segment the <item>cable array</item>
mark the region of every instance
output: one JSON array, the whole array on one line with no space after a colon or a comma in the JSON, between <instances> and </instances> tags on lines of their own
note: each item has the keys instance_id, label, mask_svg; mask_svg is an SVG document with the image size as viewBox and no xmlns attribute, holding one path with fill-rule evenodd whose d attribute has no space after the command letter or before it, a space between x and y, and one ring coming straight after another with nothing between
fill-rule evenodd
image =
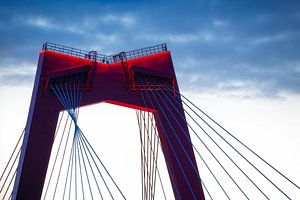
<instances>
[{"instance_id":1,"label":"cable array","mask_svg":"<svg viewBox=\"0 0 300 200\"><path fill-rule=\"evenodd\" d=\"M80 128L78 124L79 109L83 94L84 82L78 77L67 81L58 81L53 83L49 86L51 89L50 91L56 96L61 104L65 109L67 116L63 118L65 122L62 129L59 133L56 134L56 146L51 154L51 167L48 171L45 181L42 199L55 199L59 198L66 199L126 199L123 193L110 173Z\"/></svg>"},{"instance_id":2,"label":"cable array","mask_svg":"<svg viewBox=\"0 0 300 200\"><path fill-rule=\"evenodd\" d=\"M206 168L207 174L204 175L212 181L215 181L215 185L208 187L202 182L207 198L213 199L213 196L220 198L232 199L238 196L244 199L251 199L256 198L271 199L275 196L287 199L293 199L294 194L284 188L281 182L277 181L278 176L288 183L299 193L299 186L284 175L238 139L231 133L214 120L207 114L177 90L175 90L167 84L151 83L151 81L145 81L140 85L142 98L144 102L150 102L152 105L157 104L159 109L163 116L165 112L170 112L174 109L183 121L187 117L187 124L192 135L193 141L188 137L184 138L193 146L193 148L199 158L198 162L199 166ZM249 152L257 159L261 161L269 167L270 171L275 172L275 178L265 173L256 163L258 162L252 160L243 154L245 150ZM184 105L184 114L180 114L180 108ZM236 142L245 149L240 150L234 142ZM179 127L178 119L173 119ZM169 123L163 126L173 126ZM184 148L180 144L178 148ZM187 179L186 184L190 184ZM194 168L191 162L191 168ZM217 190L215 186L220 188ZM273 188L271 192L269 188ZM177 162L180 166L180 161ZM181 173L184 177L184 172Z\"/></svg>"},{"instance_id":3,"label":"cable array","mask_svg":"<svg viewBox=\"0 0 300 200\"><path fill-rule=\"evenodd\" d=\"M165 200L167 197L163 180L158 167L158 153L161 148L160 137L164 137L170 151L178 166L179 173L183 178L185 184L193 199L197 199L193 185L187 176L184 165L188 165L193 175L198 177L204 190L205 198L210 199L266 199L278 198L283 199L293 199L300 194L300 187L293 181L260 156L248 146L217 122L190 100L168 84L156 83L146 80L140 82L138 91L144 110L137 110L136 114L139 128L141 147L141 180L142 200L154 200L156 192L156 183L158 179ZM78 125L79 108L81 104L83 96L84 81L78 76L68 80L57 79L49 85L49 92L55 95L65 110L60 113L57 128L55 132L55 142L52 150L50 163L45 181L42 199L126 199L124 194L96 152L87 138ZM21 151L22 141L25 131L24 129L0 177L0 194L2 199L11 199L13 181L16 175L18 159ZM176 179L165 160L174 194L177 199L183 199L176 183ZM185 146L187 142L192 147L196 157L197 165L193 160ZM188 163L184 163L176 152L179 148ZM158 114L145 111L156 107ZM178 131L182 132L184 137L178 138ZM164 124L159 116L165 117ZM162 127L159 133L157 126ZM199 165L201 177L198 170Z\"/></svg>"},{"instance_id":4,"label":"cable array","mask_svg":"<svg viewBox=\"0 0 300 200\"><path fill-rule=\"evenodd\" d=\"M142 199L148 200L153 200L155 196L156 182L157 175L158 173L160 183L165 200L166 196L163 184L157 166L158 151L160 143L159 142L159 138L153 115L153 114L148 112L142 111L136 111L139 128L140 132L141 150L141 167L142 189Z\"/></svg>"},{"instance_id":5,"label":"cable array","mask_svg":"<svg viewBox=\"0 0 300 200\"><path fill-rule=\"evenodd\" d=\"M19 137L18 141L14 148L6 165L1 175L0 180L0 194L3 200L6 199L11 199L12 189L13 191L13 186L12 184L15 178L18 166L18 160L20 155L23 137L25 132L25 129L24 129Z\"/></svg>"}]
</instances>

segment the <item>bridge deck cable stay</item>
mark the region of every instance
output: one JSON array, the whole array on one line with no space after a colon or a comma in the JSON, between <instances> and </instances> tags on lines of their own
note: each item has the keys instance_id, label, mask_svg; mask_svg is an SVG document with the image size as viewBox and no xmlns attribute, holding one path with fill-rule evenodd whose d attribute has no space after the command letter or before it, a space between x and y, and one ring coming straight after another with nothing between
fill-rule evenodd
<instances>
[{"instance_id":1,"label":"bridge deck cable stay","mask_svg":"<svg viewBox=\"0 0 300 200\"><path fill-rule=\"evenodd\" d=\"M243 155L218 132L206 121L193 109L190 107L193 106L210 120L218 126L237 141L241 144L248 150L255 155L261 160L262 160L276 172L281 176L287 181L297 188L299 188L299 186L289 179L278 170L266 161L264 160L256 153L243 143L239 140L231 133L228 131L209 116L205 113L198 107L186 97L179 92L180 91L175 91L175 92L178 96L177 97L181 97L185 100L182 101L185 106L190 110L202 121L211 129L235 151L240 156L252 167L264 178L282 194L288 199L291 199L290 195L288 195L287 191L284 192L279 186L272 181L270 177L268 177ZM212 139L207 133L191 115L187 110L188 109L185 109L185 113L190 117L192 121L194 121L209 138ZM269 197L262 191L262 187L260 188L249 178L249 174L248 176L242 171L243 174L250 180L252 184L254 184L257 189L262 193L265 198L269 199ZM169 90L169 93L173 93L174 89L167 85L165 85L164 88L165 90ZM181 99L177 99L179 100L176 102L180 101L181 103ZM218 144L214 142L215 144L219 146ZM168 93L164 92L165 94L169 94ZM191 106L188 105L189 102ZM231 161L232 159L228 157ZM200 139L198 135L197 137ZM222 148L221 151L223 151Z\"/></svg>"},{"instance_id":2,"label":"bridge deck cable stay","mask_svg":"<svg viewBox=\"0 0 300 200\"><path fill-rule=\"evenodd\" d=\"M9 158L8 162L7 162L3 171L1 174L0 181L0 194L3 199L5 199L8 197L9 200L11 198L12 184L12 183L15 178L17 169L17 161L19 158L21 150L21 146L22 140L24 136L25 128L24 129L19 137L17 142Z\"/></svg>"},{"instance_id":3,"label":"bridge deck cable stay","mask_svg":"<svg viewBox=\"0 0 300 200\"><path fill-rule=\"evenodd\" d=\"M229 135L233 138L239 143L243 146L249 151L262 161L271 168L275 171L286 180L296 187L296 188L300 189L300 186L298 185L285 175L282 173L272 165L260 156L254 151L246 145L231 133L221 125L213 119L207 114L182 94L178 94L182 97L189 103L193 106L199 111L203 114L210 120L215 124L218 126Z\"/></svg>"},{"instance_id":4,"label":"bridge deck cable stay","mask_svg":"<svg viewBox=\"0 0 300 200\"><path fill-rule=\"evenodd\" d=\"M157 167L157 163L159 139L157 134L156 127L154 123L152 114L148 112L142 111L136 111L137 118L140 132L141 148L141 169L142 175L141 173L142 183L142 199L154 199L155 195L156 183L156 176L158 172L160 184L165 200L166 196L164 188L163 183L160 176L159 170Z\"/></svg>"},{"instance_id":5,"label":"bridge deck cable stay","mask_svg":"<svg viewBox=\"0 0 300 200\"><path fill-rule=\"evenodd\" d=\"M73 123L73 136L70 137L70 127L65 142L65 147L62 153L63 153L61 164L59 167L59 176L55 184L55 189L53 195L55 199L58 185L63 183L63 198L83 198L81 199L90 198L94 199L96 197L91 186L92 181L97 187L98 194L101 199L105 199L109 197L112 199L121 198L126 199L123 193L110 174L100 158L95 151L77 124L79 113L79 106L82 99L82 96L84 84L80 79L69 80L68 83L55 82L50 85L51 90L56 96L65 109L68 114L68 116L62 132L65 133L69 117L71 118L72 123L69 123L69 128ZM48 190L52 175L57 162L57 159L64 136L63 134L60 139L58 150L54 160L54 164L50 174L45 192L44 193L44 199L47 198ZM63 179L61 171L64 164L66 149L69 144L70 149L65 169L66 171L65 179ZM113 194L112 187L116 188L119 194ZM86 181L88 187L88 191L84 190ZM101 189L101 184L105 187ZM83 197L79 197L80 194ZM71 141L67 140L71 139Z\"/></svg>"},{"instance_id":6,"label":"bridge deck cable stay","mask_svg":"<svg viewBox=\"0 0 300 200\"><path fill-rule=\"evenodd\" d=\"M196 123L200 128L212 141L221 151L221 152L225 154L228 159L244 174L264 196L268 199L269 199L264 192L260 190L260 189L246 173L238 166L236 162L231 159L230 157L217 143L203 128L190 114L186 112L186 113L192 120L192 121ZM233 182L244 196L245 198L249 199L249 198L242 189L237 183L232 176L224 167L216 157L197 133L191 125L187 122L188 126L197 137L204 146L213 157L220 166ZM172 97L167 97L165 93L167 92L162 92L167 98L170 103L175 109L178 113L178 111L174 105L170 100ZM215 178L218 184L221 188L225 195L229 198L223 187L220 185L219 181ZM201 159L202 160L201 156L199 152L195 146L193 145L194 148L197 153ZM208 164L204 164L208 167L209 171L211 171L207 165ZM179 103L179 101L174 101L177 103ZM181 115L182 119L183 118L185 117ZM212 172L211 174L214 176Z\"/></svg>"},{"instance_id":7,"label":"bridge deck cable stay","mask_svg":"<svg viewBox=\"0 0 300 200\"><path fill-rule=\"evenodd\" d=\"M178 137L175 132L175 130L170 121L168 119L167 121L168 125L169 125L173 132L175 137L183 151L185 155L188 159L194 171L199 178L200 178L200 176L196 167L192 162L191 159L187 153L186 150ZM174 150L174 148L170 142L170 139L167 133L164 130L164 135L165 135L175 157L180 167L182 174L184 177L186 176L183 170L182 171L182 166L179 159ZM156 96L154 95L152 95L154 98L151 98L149 93L148 92L148 87L147 89L146 87L145 92L148 100L153 106L152 99L154 99L157 104L162 111L162 113L165 117L166 115L161 106ZM191 192L192 192L191 186L187 178L185 178L186 182L187 183L189 187ZM209 193L205 185L201 179L201 181L206 191ZM164 127L164 125L162 125L162 123L159 119L159 123ZM151 88L149 91L153 92L152 91ZM143 95L142 93L142 98L144 99ZM194 198L196 197L193 194Z\"/></svg>"},{"instance_id":8,"label":"bridge deck cable stay","mask_svg":"<svg viewBox=\"0 0 300 200\"><path fill-rule=\"evenodd\" d=\"M146 81L141 84L142 90L144 90L148 97L148 101L151 102L153 98L157 101L161 102L163 106L169 110L168 107L171 106L179 113L175 106L170 99L175 98L177 103L181 102L181 98L180 100L179 97L184 96L178 92L180 91L175 91L176 94L174 98L174 89L168 85L164 85L159 83L151 83L151 81ZM193 110L185 101L187 101L191 104L195 106L188 98L184 97L183 103L197 116L211 129L222 139L226 141L227 145L229 145L240 156L264 178L277 190L284 196L288 199L292 199L290 195L288 195L287 191L283 191L280 186L276 184L272 181L270 177L268 177L256 166L251 162L243 155L231 144L222 136L210 125ZM195 124L201 128L201 129L226 156L239 170L259 191L266 199L270 199L269 195L266 194L266 191L263 191L263 186L258 186L253 179L252 180L245 170L241 169L237 164L208 133L204 129L193 117L185 108L185 113L189 116ZM230 199L228 195L220 183L213 174L208 165L205 164L218 184L221 188L227 198ZM241 188L235 181L228 173L225 168L221 165L224 170L231 178L235 184L240 190L243 194L245 198L250 199ZM272 166L272 170L274 168L276 172L278 171L279 175L283 176L288 182L293 183L291 184L297 188L299 187L297 185ZM189 127L192 131L203 144L207 148L208 148L201 139L190 124L187 122ZM200 154L196 147L193 145L194 150L198 153L199 157L202 159ZM221 164L217 159L211 152L209 149L208 150L213 156L217 161L220 165ZM210 120L214 120L212 119L206 114ZM186 139L192 142L188 137ZM168 99L166 103L164 99ZM162 96L167 97L167 98L162 98ZM212 121L216 124L218 122ZM180 116L183 118L185 116ZM222 127L223 131L225 129ZM236 141L238 139L235 137Z\"/></svg>"}]
</instances>

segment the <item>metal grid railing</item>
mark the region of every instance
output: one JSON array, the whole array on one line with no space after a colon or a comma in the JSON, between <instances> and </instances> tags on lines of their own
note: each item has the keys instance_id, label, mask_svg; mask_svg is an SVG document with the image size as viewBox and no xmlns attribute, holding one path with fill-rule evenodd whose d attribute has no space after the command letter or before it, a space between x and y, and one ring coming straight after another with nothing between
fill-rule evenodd
<instances>
[{"instance_id":1,"label":"metal grid railing","mask_svg":"<svg viewBox=\"0 0 300 200\"><path fill-rule=\"evenodd\" d=\"M110 56L114 62L117 62L122 60L127 60L136 58L144 56L150 55L167 51L167 46L164 42L164 44L161 44L144 48L133 50L125 52L122 52L118 54Z\"/></svg>"},{"instance_id":2,"label":"metal grid railing","mask_svg":"<svg viewBox=\"0 0 300 200\"><path fill-rule=\"evenodd\" d=\"M123 52L113 55L108 56L100 54L99 54L95 51L87 51L61 45L48 42L47 42L43 44L43 50L48 50L57 52L77 57L93 60L109 64L116 62L120 62L119 61L132 59L144 56L150 55L167 51L167 45L165 44L161 44L149 47L134 50L125 52Z\"/></svg>"},{"instance_id":3,"label":"metal grid railing","mask_svg":"<svg viewBox=\"0 0 300 200\"><path fill-rule=\"evenodd\" d=\"M48 42L47 42L43 44L43 50L48 50L57 52L73 56L77 57L82 58L99 61L104 61L107 56L99 54L95 51L87 51L61 45Z\"/></svg>"}]
</instances>

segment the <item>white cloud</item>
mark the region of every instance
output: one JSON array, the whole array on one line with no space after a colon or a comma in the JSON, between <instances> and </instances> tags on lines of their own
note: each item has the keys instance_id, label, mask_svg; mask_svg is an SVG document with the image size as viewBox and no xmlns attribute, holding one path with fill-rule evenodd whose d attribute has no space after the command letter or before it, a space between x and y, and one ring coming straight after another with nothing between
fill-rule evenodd
<instances>
[{"instance_id":1,"label":"white cloud","mask_svg":"<svg viewBox=\"0 0 300 200\"><path fill-rule=\"evenodd\" d=\"M36 70L36 65L34 65L30 63L20 63L17 67L15 66L6 66L4 67L0 66L1 70L0 73L0 77L6 75L18 75L16 74L22 75L26 75L31 74L29 75L34 75L34 74Z\"/></svg>"},{"instance_id":2,"label":"white cloud","mask_svg":"<svg viewBox=\"0 0 300 200\"><path fill-rule=\"evenodd\" d=\"M100 21L106 24L119 25L126 28L131 28L137 25L137 21L135 17L133 15L127 14L116 15L114 14L110 14L100 17Z\"/></svg>"},{"instance_id":3,"label":"white cloud","mask_svg":"<svg viewBox=\"0 0 300 200\"><path fill-rule=\"evenodd\" d=\"M296 63L298 64L293 65L293 70L294 68L295 72L300 73L300 63Z\"/></svg>"},{"instance_id":4,"label":"white cloud","mask_svg":"<svg viewBox=\"0 0 300 200\"><path fill-rule=\"evenodd\" d=\"M198 32L188 33L181 33L177 34L169 33L165 33L155 34L157 33L151 34L153 33L144 34L144 33L137 36L138 37L142 39L153 41L162 41L169 42L177 44L186 44L196 42L209 42L214 40L215 39L215 35L213 32L207 31L196 31Z\"/></svg>"},{"instance_id":5,"label":"white cloud","mask_svg":"<svg viewBox=\"0 0 300 200\"><path fill-rule=\"evenodd\" d=\"M19 20L23 23L31 26L42 27L40 28L57 29L58 27L58 26L54 24L48 19L46 17L36 16L33 16L29 17L24 17L26 18L20 17Z\"/></svg>"},{"instance_id":6,"label":"white cloud","mask_svg":"<svg viewBox=\"0 0 300 200\"><path fill-rule=\"evenodd\" d=\"M218 27L224 27L228 25L228 22L218 19L217 19L212 22L213 26Z\"/></svg>"},{"instance_id":7,"label":"white cloud","mask_svg":"<svg viewBox=\"0 0 300 200\"><path fill-rule=\"evenodd\" d=\"M62 22L56 22L54 23L52 19L46 17L40 16L31 16L27 17L21 16L19 16L15 18L16 23L17 22L28 26L36 27L42 29L54 30L58 30L62 32L66 32L80 34L84 34L86 33L85 29L82 28L83 25L81 23L77 23L67 22L66 23Z\"/></svg>"},{"instance_id":8,"label":"white cloud","mask_svg":"<svg viewBox=\"0 0 300 200\"><path fill-rule=\"evenodd\" d=\"M289 37L289 33L278 33L280 34L271 35L267 35L258 37L254 39L251 43L255 46L264 44L274 42L283 40Z\"/></svg>"},{"instance_id":9,"label":"white cloud","mask_svg":"<svg viewBox=\"0 0 300 200\"><path fill-rule=\"evenodd\" d=\"M8 63L2 64L0 66L1 71L0 72L0 85L22 85L25 83L29 83L34 80L33 79L36 69L36 65L32 64L33 63L21 62L17 64L13 62L12 63Z\"/></svg>"},{"instance_id":10,"label":"white cloud","mask_svg":"<svg viewBox=\"0 0 300 200\"><path fill-rule=\"evenodd\" d=\"M98 33L97 35L96 33L96 38L99 39L102 44L113 43L117 42L119 38L118 39L118 35L114 34L104 34Z\"/></svg>"},{"instance_id":11,"label":"white cloud","mask_svg":"<svg viewBox=\"0 0 300 200\"><path fill-rule=\"evenodd\" d=\"M48 27L50 26L48 20L44 18L38 17L34 18L29 18L27 21L27 23L32 25L44 27Z\"/></svg>"}]
</instances>

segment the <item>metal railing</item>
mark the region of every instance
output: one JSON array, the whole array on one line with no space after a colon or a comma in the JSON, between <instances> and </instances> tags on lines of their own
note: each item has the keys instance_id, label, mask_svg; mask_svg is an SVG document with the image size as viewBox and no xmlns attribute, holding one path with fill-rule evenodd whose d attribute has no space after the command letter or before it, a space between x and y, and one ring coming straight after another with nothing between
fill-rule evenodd
<instances>
[{"instance_id":1,"label":"metal railing","mask_svg":"<svg viewBox=\"0 0 300 200\"><path fill-rule=\"evenodd\" d=\"M116 62L120 62L119 61L132 59L145 56L159 53L167 51L167 47L166 43L157 45L139 49L129 51L125 52L120 52L120 53L108 56L101 54L100 54L95 51L88 51L82 50L75 48L69 47L62 45L47 42L43 44L43 50L48 50L57 52L77 57L82 58L93 60L109 64Z\"/></svg>"},{"instance_id":2,"label":"metal railing","mask_svg":"<svg viewBox=\"0 0 300 200\"><path fill-rule=\"evenodd\" d=\"M62 45L47 42L43 44L43 50L48 50L65 54L77 57L82 58L99 61L104 61L107 56L99 54L95 51L87 51Z\"/></svg>"},{"instance_id":3,"label":"metal railing","mask_svg":"<svg viewBox=\"0 0 300 200\"><path fill-rule=\"evenodd\" d=\"M115 62L123 60L127 60L136 58L144 56L150 55L167 51L167 46L164 42L164 44L161 44L144 48L133 50L125 52L122 52L118 54L111 56L113 61Z\"/></svg>"}]
</instances>

